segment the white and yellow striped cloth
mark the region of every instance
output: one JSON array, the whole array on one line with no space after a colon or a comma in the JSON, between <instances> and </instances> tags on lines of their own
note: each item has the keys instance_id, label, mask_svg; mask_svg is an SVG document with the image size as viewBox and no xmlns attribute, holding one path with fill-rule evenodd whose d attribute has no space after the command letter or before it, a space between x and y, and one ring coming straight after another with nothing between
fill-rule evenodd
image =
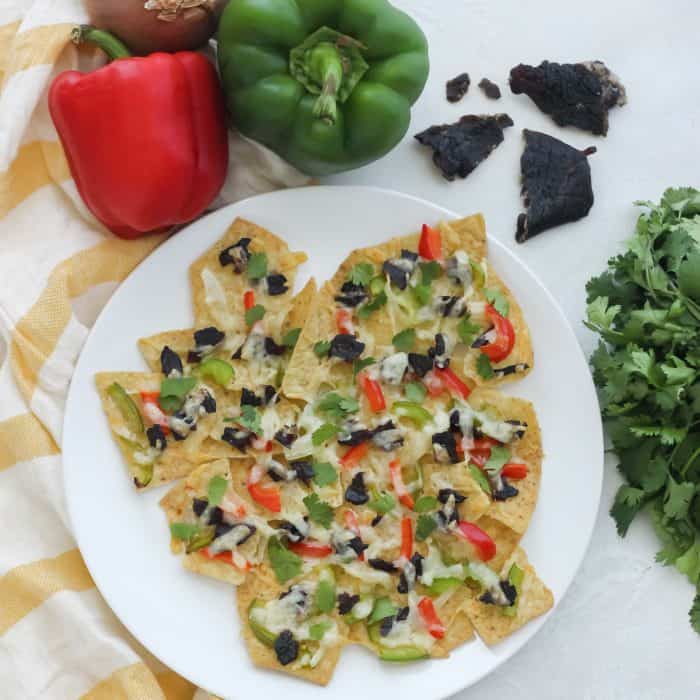
<instances>
[{"instance_id":1,"label":"white and yellow striped cloth","mask_svg":"<svg viewBox=\"0 0 700 700\"><path fill-rule=\"evenodd\" d=\"M183 700L194 697L195 687L162 665L127 633L101 598L75 545L64 505L60 448L64 401L75 362L96 315L117 284L163 240L160 236L128 242L115 238L93 218L79 199L47 110L46 91L54 74L73 67L84 71L98 67L103 59L98 51L79 51L69 43L70 28L86 19L80 0L0 0L0 697L9 700L64 700L73 698L147 700ZM219 205L261 191L304 183L302 177L268 152L232 135L231 158L234 165L223 190Z\"/></svg>"}]
</instances>

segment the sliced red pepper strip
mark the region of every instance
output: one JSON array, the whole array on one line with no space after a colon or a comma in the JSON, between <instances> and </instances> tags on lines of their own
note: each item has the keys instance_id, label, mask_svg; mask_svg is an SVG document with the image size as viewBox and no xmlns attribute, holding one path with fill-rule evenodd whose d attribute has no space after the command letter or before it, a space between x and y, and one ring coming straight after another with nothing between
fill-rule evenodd
<instances>
[{"instance_id":1,"label":"sliced red pepper strip","mask_svg":"<svg viewBox=\"0 0 700 700\"><path fill-rule=\"evenodd\" d=\"M447 387L451 394L456 395L465 400L470 396L471 390L466 383L461 380L454 372L451 368L447 367L443 369L435 368L434 371L436 376L440 378L444 385Z\"/></svg>"},{"instance_id":2,"label":"sliced red pepper strip","mask_svg":"<svg viewBox=\"0 0 700 700\"><path fill-rule=\"evenodd\" d=\"M290 543L287 545L288 549L299 556L311 558L323 558L332 554L333 549L330 545L326 545L315 541L300 541L302 542Z\"/></svg>"},{"instance_id":3,"label":"sliced red pepper strip","mask_svg":"<svg viewBox=\"0 0 700 700\"><path fill-rule=\"evenodd\" d=\"M202 555L211 560L220 561L231 565L242 570L247 571L252 568L250 562L237 552L235 557L232 551L221 552L216 554L212 554L208 547L198 550Z\"/></svg>"},{"instance_id":4,"label":"sliced red pepper strip","mask_svg":"<svg viewBox=\"0 0 700 700\"><path fill-rule=\"evenodd\" d=\"M339 461L342 466L346 468L351 468L359 463L366 455L369 448L369 442L364 442L352 447L341 457Z\"/></svg>"},{"instance_id":5,"label":"sliced red pepper strip","mask_svg":"<svg viewBox=\"0 0 700 700\"><path fill-rule=\"evenodd\" d=\"M342 334L355 335L355 329L352 320L352 315L350 311L346 309L337 309L335 316L336 324L338 332Z\"/></svg>"},{"instance_id":6,"label":"sliced red pepper strip","mask_svg":"<svg viewBox=\"0 0 700 700\"><path fill-rule=\"evenodd\" d=\"M413 547L413 533L412 522L409 517L404 517L401 522L401 541L400 556L407 560L411 559Z\"/></svg>"},{"instance_id":7,"label":"sliced red pepper strip","mask_svg":"<svg viewBox=\"0 0 700 700\"><path fill-rule=\"evenodd\" d=\"M158 400L160 395L159 392L153 392L141 391L140 395L143 406L143 412L147 419L153 424L161 427L165 436L170 433L169 423L167 415L161 410Z\"/></svg>"},{"instance_id":8,"label":"sliced red pepper strip","mask_svg":"<svg viewBox=\"0 0 700 700\"><path fill-rule=\"evenodd\" d=\"M528 468L525 464L519 463L506 463L501 470L501 475L513 480L518 480L525 479L528 474Z\"/></svg>"},{"instance_id":9,"label":"sliced red pepper strip","mask_svg":"<svg viewBox=\"0 0 700 700\"><path fill-rule=\"evenodd\" d=\"M511 352L515 343L515 332L510 320L498 313L494 307L490 304L485 304L485 313L496 331L496 337L494 341L480 348L481 352L487 356L493 362L499 362L505 359Z\"/></svg>"},{"instance_id":10,"label":"sliced red pepper strip","mask_svg":"<svg viewBox=\"0 0 700 700\"><path fill-rule=\"evenodd\" d=\"M386 409L386 404L384 395L380 384L363 372L360 377L360 383L364 394L367 399L372 411L376 413Z\"/></svg>"},{"instance_id":11,"label":"sliced red pepper strip","mask_svg":"<svg viewBox=\"0 0 700 700\"><path fill-rule=\"evenodd\" d=\"M442 379L435 371L432 370L427 373L423 379L423 382L427 389L430 396L435 397L440 396L445 390L445 385Z\"/></svg>"},{"instance_id":12,"label":"sliced red pepper strip","mask_svg":"<svg viewBox=\"0 0 700 700\"><path fill-rule=\"evenodd\" d=\"M344 518L347 529L354 533L357 537L361 537L361 534L359 526L359 522L356 514L353 510L347 509L344 514ZM361 552L358 558L362 561L365 559L364 552Z\"/></svg>"},{"instance_id":13,"label":"sliced red pepper strip","mask_svg":"<svg viewBox=\"0 0 700 700\"><path fill-rule=\"evenodd\" d=\"M435 639L442 639L446 633L446 629L437 614L432 600L428 597L423 597L418 604L418 608L421 618L429 632Z\"/></svg>"},{"instance_id":14,"label":"sliced red pepper strip","mask_svg":"<svg viewBox=\"0 0 700 700\"><path fill-rule=\"evenodd\" d=\"M491 457L491 448L501 444L496 440L487 436L473 440L473 446L470 450L470 460L479 467L483 468L486 462Z\"/></svg>"},{"instance_id":15,"label":"sliced red pepper strip","mask_svg":"<svg viewBox=\"0 0 700 700\"><path fill-rule=\"evenodd\" d=\"M489 535L475 524L467 521L460 521L457 526L455 532L469 541L474 547L479 557L482 561L488 561L495 556L497 549L495 543Z\"/></svg>"},{"instance_id":16,"label":"sliced red pepper strip","mask_svg":"<svg viewBox=\"0 0 700 700\"><path fill-rule=\"evenodd\" d=\"M243 296L243 301L245 310L251 310L255 305L255 292L252 290L246 290Z\"/></svg>"},{"instance_id":17,"label":"sliced red pepper strip","mask_svg":"<svg viewBox=\"0 0 700 700\"><path fill-rule=\"evenodd\" d=\"M393 487L397 497L402 505L411 511L414 506L414 500L410 494L402 478L401 467L399 460L393 460L389 465L390 474Z\"/></svg>"},{"instance_id":18,"label":"sliced red pepper strip","mask_svg":"<svg viewBox=\"0 0 700 700\"><path fill-rule=\"evenodd\" d=\"M437 229L432 228L425 223L422 228L421 236L419 241L418 252L420 256L427 260L438 260L442 258L442 249L441 232Z\"/></svg>"},{"instance_id":19,"label":"sliced red pepper strip","mask_svg":"<svg viewBox=\"0 0 700 700\"><path fill-rule=\"evenodd\" d=\"M281 495L278 488L271 486L262 486L260 482L264 473L263 469L259 465L255 465L250 472L247 483L247 488L252 500L273 512L281 512Z\"/></svg>"}]
</instances>

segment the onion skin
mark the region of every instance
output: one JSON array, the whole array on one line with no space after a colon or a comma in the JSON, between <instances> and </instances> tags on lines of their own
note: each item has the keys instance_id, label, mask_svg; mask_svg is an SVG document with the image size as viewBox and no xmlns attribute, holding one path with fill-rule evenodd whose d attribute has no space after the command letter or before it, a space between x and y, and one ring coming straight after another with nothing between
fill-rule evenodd
<instances>
[{"instance_id":1,"label":"onion skin","mask_svg":"<svg viewBox=\"0 0 700 700\"><path fill-rule=\"evenodd\" d=\"M158 18L159 10L148 10L144 8L145 0L84 0L92 24L100 29L106 30L118 36L135 55L147 55L156 51L173 52L200 48L215 34L219 18L228 0L211 0L198 7L181 10L174 21L167 21Z\"/></svg>"}]
</instances>

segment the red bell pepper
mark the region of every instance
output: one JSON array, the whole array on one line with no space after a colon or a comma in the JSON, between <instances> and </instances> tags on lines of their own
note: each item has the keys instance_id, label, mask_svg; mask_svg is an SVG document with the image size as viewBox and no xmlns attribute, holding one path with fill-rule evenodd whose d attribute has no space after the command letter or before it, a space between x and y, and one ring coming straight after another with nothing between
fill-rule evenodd
<instances>
[{"instance_id":1,"label":"red bell pepper","mask_svg":"<svg viewBox=\"0 0 700 700\"><path fill-rule=\"evenodd\" d=\"M198 550L202 555L211 560L224 562L244 571L251 570L252 566L248 560L238 553L234 553L230 551L221 552L216 554L211 553L208 547Z\"/></svg>"},{"instance_id":2,"label":"red bell pepper","mask_svg":"<svg viewBox=\"0 0 700 700\"><path fill-rule=\"evenodd\" d=\"M399 460L394 460L389 463L390 475L393 487L397 497L400 503L409 510L413 510L415 503L404 482L401 470L401 466Z\"/></svg>"},{"instance_id":3,"label":"red bell pepper","mask_svg":"<svg viewBox=\"0 0 700 700\"><path fill-rule=\"evenodd\" d=\"M355 330L352 320L352 313L346 309L337 309L335 314L336 326L339 334L355 335Z\"/></svg>"},{"instance_id":4,"label":"red bell pepper","mask_svg":"<svg viewBox=\"0 0 700 700\"><path fill-rule=\"evenodd\" d=\"M333 549L330 545L326 545L315 541L300 541L302 542L288 543L288 549L299 556L311 558L324 558L332 554Z\"/></svg>"},{"instance_id":5,"label":"red bell pepper","mask_svg":"<svg viewBox=\"0 0 700 700\"><path fill-rule=\"evenodd\" d=\"M467 399L471 393L471 389L457 376L451 368L447 367L443 369L435 368L434 371L435 375L439 378L448 389L452 395L456 395L465 400Z\"/></svg>"},{"instance_id":6,"label":"red bell pepper","mask_svg":"<svg viewBox=\"0 0 700 700\"><path fill-rule=\"evenodd\" d=\"M253 500L264 507L273 512L281 512L281 495L278 488L271 486L264 486L260 484L264 471L259 465L255 465L251 470L247 482L247 488L250 495Z\"/></svg>"},{"instance_id":7,"label":"red bell pepper","mask_svg":"<svg viewBox=\"0 0 700 700\"><path fill-rule=\"evenodd\" d=\"M252 290L248 290L244 292L243 299L244 306L245 310L249 310L255 306L255 292Z\"/></svg>"},{"instance_id":8,"label":"red bell pepper","mask_svg":"<svg viewBox=\"0 0 700 700\"><path fill-rule=\"evenodd\" d=\"M473 446L469 451L470 455L470 460L479 467L483 468L485 464L491 456L491 448L500 444L499 442L494 439L487 437L474 439Z\"/></svg>"},{"instance_id":9,"label":"red bell pepper","mask_svg":"<svg viewBox=\"0 0 700 700\"><path fill-rule=\"evenodd\" d=\"M86 26L75 28L73 36L76 43L88 41L99 45L113 62L89 74L69 70L57 76L49 91L49 108L79 193L96 218L119 237L131 239L153 232L162 232L194 219L201 214L217 195L224 181L228 165L228 147L224 105L216 70L204 56L196 52L156 53L144 58L132 56L122 43L108 33Z\"/></svg>"},{"instance_id":10,"label":"red bell pepper","mask_svg":"<svg viewBox=\"0 0 700 700\"><path fill-rule=\"evenodd\" d=\"M401 522L401 538L400 557L406 560L410 559L412 555L413 545L413 531L411 517L404 517Z\"/></svg>"},{"instance_id":11,"label":"red bell pepper","mask_svg":"<svg viewBox=\"0 0 700 700\"><path fill-rule=\"evenodd\" d=\"M447 630L439 618L435 609L433 601L428 597L423 597L418 604L418 610L422 620L432 637L442 640Z\"/></svg>"},{"instance_id":12,"label":"red bell pepper","mask_svg":"<svg viewBox=\"0 0 700 700\"><path fill-rule=\"evenodd\" d=\"M514 480L521 480L526 478L528 474L528 468L525 464L519 463L511 463L509 462L504 465L501 471L501 476Z\"/></svg>"},{"instance_id":13,"label":"red bell pepper","mask_svg":"<svg viewBox=\"0 0 700 700\"><path fill-rule=\"evenodd\" d=\"M492 538L483 530L473 523L466 521L460 521L457 526L455 533L467 540L473 545L479 557L482 561L488 561L494 557L497 550L496 545Z\"/></svg>"},{"instance_id":14,"label":"red bell pepper","mask_svg":"<svg viewBox=\"0 0 700 700\"><path fill-rule=\"evenodd\" d=\"M487 356L493 362L499 362L505 359L509 355L513 348L515 343L515 334L514 329L509 319L499 314L491 304L485 304L485 313L487 317L492 324L496 332L496 337L494 341L485 345L480 348L481 352Z\"/></svg>"},{"instance_id":15,"label":"red bell pepper","mask_svg":"<svg viewBox=\"0 0 700 700\"><path fill-rule=\"evenodd\" d=\"M421 257L428 260L438 260L442 258L442 251L441 232L437 229L432 228L425 223L422 228L421 236L419 241L418 252Z\"/></svg>"},{"instance_id":16,"label":"red bell pepper","mask_svg":"<svg viewBox=\"0 0 700 700\"><path fill-rule=\"evenodd\" d=\"M351 468L358 464L367 454L369 447L369 443L363 442L350 448L339 460L340 464L345 468Z\"/></svg>"},{"instance_id":17,"label":"red bell pepper","mask_svg":"<svg viewBox=\"0 0 700 700\"><path fill-rule=\"evenodd\" d=\"M360 373L360 383L364 394L367 399L371 409L375 413L385 410L386 406L385 398L380 384L365 373Z\"/></svg>"},{"instance_id":18,"label":"red bell pepper","mask_svg":"<svg viewBox=\"0 0 700 700\"><path fill-rule=\"evenodd\" d=\"M427 389L430 396L435 397L440 396L445 390L445 385L441 377L433 370L430 370L423 378L423 382Z\"/></svg>"}]
</instances>

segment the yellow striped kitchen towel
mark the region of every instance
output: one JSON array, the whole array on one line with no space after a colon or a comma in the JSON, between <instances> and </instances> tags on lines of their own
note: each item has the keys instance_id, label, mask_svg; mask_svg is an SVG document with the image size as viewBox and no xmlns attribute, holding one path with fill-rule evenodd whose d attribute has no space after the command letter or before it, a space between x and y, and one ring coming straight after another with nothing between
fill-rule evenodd
<instances>
[{"instance_id":1,"label":"yellow striped kitchen towel","mask_svg":"<svg viewBox=\"0 0 700 700\"><path fill-rule=\"evenodd\" d=\"M158 236L129 242L116 239L90 215L78 196L46 107L46 91L54 75L65 69L92 70L104 61L99 51L78 50L69 43L70 28L87 20L80 0L3 0L0 6L0 697L9 700L71 700L75 698L130 700L180 700L209 697L160 663L123 628L100 596L77 550L63 503L61 433L65 397L75 362L93 321L116 286L163 238ZM230 139L232 168L217 205L262 191L306 183L298 173L265 150L233 134Z\"/></svg>"}]
</instances>

